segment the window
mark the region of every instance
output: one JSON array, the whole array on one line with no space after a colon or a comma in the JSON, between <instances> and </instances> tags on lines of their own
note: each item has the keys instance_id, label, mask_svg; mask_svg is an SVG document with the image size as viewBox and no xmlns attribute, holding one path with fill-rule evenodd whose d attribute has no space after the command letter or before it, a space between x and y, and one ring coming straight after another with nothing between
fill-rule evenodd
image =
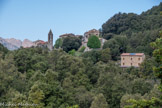
<instances>
[{"instance_id":1,"label":"window","mask_svg":"<svg viewBox=\"0 0 162 108\"><path fill-rule=\"evenodd\" d=\"M140 63L138 63L138 66L140 66Z\"/></svg>"},{"instance_id":2,"label":"window","mask_svg":"<svg viewBox=\"0 0 162 108\"><path fill-rule=\"evenodd\" d=\"M137 59L140 61L140 58Z\"/></svg>"},{"instance_id":3,"label":"window","mask_svg":"<svg viewBox=\"0 0 162 108\"><path fill-rule=\"evenodd\" d=\"M123 63L123 67L125 64L126 63Z\"/></svg>"},{"instance_id":4,"label":"window","mask_svg":"<svg viewBox=\"0 0 162 108\"><path fill-rule=\"evenodd\" d=\"M125 59L124 57L123 60Z\"/></svg>"},{"instance_id":5,"label":"window","mask_svg":"<svg viewBox=\"0 0 162 108\"><path fill-rule=\"evenodd\" d=\"M133 58L130 59L133 60Z\"/></svg>"},{"instance_id":6,"label":"window","mask_svg":"<svg viewBox=\"0 0 162 108\"><path fill-rule=\"evenodd\" d=\"M133 65L131 62L131 67Z\"/></svg>"}]
</instances>

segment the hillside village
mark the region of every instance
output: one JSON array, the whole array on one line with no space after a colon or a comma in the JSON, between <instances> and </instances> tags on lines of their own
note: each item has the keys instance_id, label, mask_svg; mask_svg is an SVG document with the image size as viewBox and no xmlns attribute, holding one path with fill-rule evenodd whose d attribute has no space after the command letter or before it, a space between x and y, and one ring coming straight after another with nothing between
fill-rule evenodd
<instances>
[{"instance_id":1,"label":"hillside village","mask_svg":"<svg viewBox=\"0 0 162 108\"><path fill-rule=\"evenodd\" d=\"M100 37L100 35L99 30L93 29L91 30L90 30L86 32L85 32L83 36L81 35L75 35L71 33L67 34L60 35L59 38L73 37L79 37L77 38L81 37L82 38L81 42L82 40L82 43L80 47L81 48L84 46L85 47L84 52L93 50L87 46L88 40L89 37L93 35L97 36L99 39L101 43L101 47L98 49L102 49L103 45L106 40L105 39Z\"/></svg>"},{"instance_id":2,"label":"hillside village","mask_svg":"<svg viewBox=\"0 0 162 108\"><path fill-rule=\"evenodd\" d=\"M90 30L84 33L84 36L82 37L82 35L75 35L72 33L64 34L59 36L59 38L63 39L69 37L71 37L82 38L81 41L82 39L82 43L79 49L78 50L82 48L82 47L86 47L85 48L83 52L91 51L95 49L91 48L90 49L87 45L89 37L92 36L97 36L99 39L101 43L101 47L96 50L101 50L104 44L105 41L106 43L106 39L100 37L100 34L98 30L94 29L93 29L91 30ZM145 58L145 54L143 53L122 53L121 56L121 67L139 67L144 60ZM52 48L53 42L52 43L53 39L53 34L51 30L50 29L48 36L48 42L43 42L45 41L39 40L34 42L35 44L34 43L35 48L36 46L44 48L45 47L46 47L50 50L54 49L56 48ZM61 49L61 47L58 48ZM50 48L49 46L50 44Z\"/></svg>"},{"instance_id":3,"label":"hillside village","mask_svg":"<svg viewBox=\"0 0 162 108\"><path fill-rule=\"evenodd\" d=\"M100 30L92 29L86 32L82 35L76 35L72 33L67 33L59 36L54 45L53 44L55 33L51 30L46 34L47 42L43 40L37 40L33 42L27 39L23 41L17 40L13 38L9 39L0 38L0 107L5 105L15 105L17 107L27 107L25 106L40 108L161 108L162 104L161 95L162 97L162 52L162 2L157 6L155 6L145 12L140 14L130 13L118 13L113 16L102 24Z\"/></svg>"}]
</instances>

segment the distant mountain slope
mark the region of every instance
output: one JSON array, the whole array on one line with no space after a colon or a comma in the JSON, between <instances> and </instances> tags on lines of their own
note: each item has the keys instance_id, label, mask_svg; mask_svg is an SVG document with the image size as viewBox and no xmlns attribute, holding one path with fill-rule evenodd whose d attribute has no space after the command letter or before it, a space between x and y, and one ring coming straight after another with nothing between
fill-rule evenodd
<instances>
[{"instance_id":1,"label":"distant mountain slope","mask_svg":"<svg viewBox=\"0 0 162 108\"><path fill-rule=\"evenodd\" d=\"M25 48L28 47L34 46L34 43L31 41L27 39L24 39L21 46Z\"/></svg>"},{"instance_id":2,"label":"distant mountain slope","mask_svg":"<svg viewBox=\"0 0 162 108\"><path fill-rule=\"evenodd\" d=\"M24 39L24 41L19 40L12 38L8 39L4 39L0 37L0 43L5 47L10 50L16 50L22 46L23 48L24 46L24 48L33 46L35 44L33 42L27 39Z\"/></svg>"},{"instance_id":3,"label":"distant mountain slope","mask_svg":"<svg viewBox=\"0 0 162 108\"><path fill-rule=\"evenodd\" d=\"M22 45L22 41L20 40L18 40L14 38L9 38L11 39L5 39L7 42L12 44L13 45L17 46L19 49Z\"/></svg>"},{"instance_id":4,"label":"distant mountain slope","mask_svg":"<svg viewBox=\"0 0 162 108\"><path fill-rule=\"evenodd\" d=\"M15 50L19 48L19 47L16 46L8 42L4 39L0 37L0 43L5 47L10 50Z\"/></svg>"}]
</instances>

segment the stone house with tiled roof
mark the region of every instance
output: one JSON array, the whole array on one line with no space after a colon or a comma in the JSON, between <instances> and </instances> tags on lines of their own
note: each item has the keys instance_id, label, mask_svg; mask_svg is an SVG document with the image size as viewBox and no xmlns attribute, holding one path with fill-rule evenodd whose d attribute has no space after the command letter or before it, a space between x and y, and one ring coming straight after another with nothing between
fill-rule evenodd
<instances>
[{"instance_id":1,"label":"stone house with tiled roof","mask_svg":"<svg viewBox=\"0 0 162 108\"><path fill-rule=\"evenodd\" d=\"M92 49L87 46L88 40L89 37L93 35L97 36L99 39L101 43L101 48L100 48L101 50L104 43L106 40L102 38L99 37L100 33L99 30L93 29L91 30L90 30L84 33L84 36L82 40L82 46L80 47L85 46L85 51L91 51Z\"/></svg>"},{"instance_id":2,"label":"stone house with tiled roof","mask_svg":"<svg viewBox=\"0 0 162 108\"><path fill-rule=\"evenodd\" d=\"M70 37L74 37L76 36L72 33L68 33L61 35L58 37L63 38Z\"/></svg>"},{"instance_id":3,"label":"stone house with tiled roof","mask_svg":"<svg viewBox=\"0 0 162 108\"><path fill-rule=\"evenodd\" d=\"M121 56L121 67L131 67L131 66L135 67L139 67L144 60L145 58L145 54L143 53L122 53Z\"/></svg>"}]
</instances>

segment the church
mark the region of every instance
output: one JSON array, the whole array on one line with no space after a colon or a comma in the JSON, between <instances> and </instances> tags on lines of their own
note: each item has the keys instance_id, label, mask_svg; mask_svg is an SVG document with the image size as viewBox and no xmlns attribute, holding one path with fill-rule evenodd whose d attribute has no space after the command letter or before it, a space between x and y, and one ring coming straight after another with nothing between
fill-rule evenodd
<instances>
[{"instance_id":1,"label":"church","mask_svg":"<svg viewBox=\"0 0 162 108\"><path fill-rule=\"evenodd\" d=\"M53 50L53 34L51 28L48 34L48 40L49 41L45 42L42 40L38 40L34 42L34 46L43 47L44 48L48 48L50 51Z\"/></svg>"},{"instance_id":2,"label":"church","mask_svg":"<svg viewBox=\"0 0 162 108\"><path fill-rule=\"evenodd\" d=\"M48 45L47 46L49 50L53 50L53 34L51 28L48 34Z\"/></svg>"}]
</instances>

